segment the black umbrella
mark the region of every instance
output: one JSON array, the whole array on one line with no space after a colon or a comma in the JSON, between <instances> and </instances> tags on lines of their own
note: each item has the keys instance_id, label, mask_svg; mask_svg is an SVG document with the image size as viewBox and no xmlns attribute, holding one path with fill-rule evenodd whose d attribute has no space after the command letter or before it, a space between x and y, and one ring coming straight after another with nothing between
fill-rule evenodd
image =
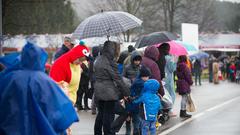
<instances>
[{"instance_id":1,"label":"black umbrella","mask_svg":"<svg viewBox=\"0 0 240 135\"><path fill-rule=\"evenodd\" d=\"M146 35L143 36L138 39L135 45L135 48L141 48L146 46L153 45L161 43L166 42L173 40L175 40L178 38L175 35L170 32L164 31L160 32L156 32Z\"/></svg>"}]
</instances>

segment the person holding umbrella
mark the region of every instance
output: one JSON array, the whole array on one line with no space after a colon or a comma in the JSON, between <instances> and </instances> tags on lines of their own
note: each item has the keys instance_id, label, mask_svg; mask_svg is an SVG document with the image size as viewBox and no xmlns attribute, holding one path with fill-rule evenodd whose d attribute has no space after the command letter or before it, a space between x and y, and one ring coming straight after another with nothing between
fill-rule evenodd
<instances>
[{"instance_id":1,"label":"person holding umbrella","mask_svg":"<svg viewBox=\"0 0 240 135\"><path fill-rule=\"evenodd\" d=\"M119 55L120 50L120 46L118 43L111 41L106 41L102 50L102 55L98 56L94 64L95 78L95 82L94 87L95 91L95 96L97 103L98 113L96 119L95 118L94 133L96 135L102 135L102 128L105 135L113 135L115 134L113 130L111 128L111 123L113 122L115 113L115 103L124 98L125 100L130 95L130 91L126 84L125 84L118 71L117 64L116 62Z\"/></svg>"},{"instance_id":2,"label":"person holding umbrella","mask_svg":"<svg viewBox=\"0 0 240 135\"><path fill-rule=\"evenodd\" d=\"M198 59L196 59L193 65L193 70L195 78L195 85L197 85L197 81L199 81L199 85L201 85L201 78L202 70L201 61Z\"/></svg>"},{"instance_id":3,"label":"person holding umbrella","mask_svg":"<svg viewBox=\"0 0 240 135\"><path fill-rule=\"evenodd\" d=\"M158 58L157 62L161 75L161 79L165 78L165 69L166 61L165 56L169 54L170 49L170 45L167 43L163 43L158 47L159 55L159 60Z\"/></svg>"}]
</instances>

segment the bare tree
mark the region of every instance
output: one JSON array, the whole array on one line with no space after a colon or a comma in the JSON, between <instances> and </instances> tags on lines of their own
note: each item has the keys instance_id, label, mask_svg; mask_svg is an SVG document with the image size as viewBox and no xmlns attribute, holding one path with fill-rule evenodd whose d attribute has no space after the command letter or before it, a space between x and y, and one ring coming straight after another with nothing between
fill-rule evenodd
<instances>
[{"instance_id":1,"label":"bare tree","mask_svg":"<svg viewBox=\"0 0 240 135\"><path fill-rule=\"evenodd\" d=\"M118 10L127 12L132 14L140 18L143 22L141 31L135 32L138 34L148 33L156 31L161 31L163 30L173 32L180 32L181 27L181 23L195 23L199 25L199 32L206 31L214 31L218 25L218 22L215 13L215 6L216 0L105 0L101 1L94 0L95 8L96 10L100 11L101 9L106 10ZM125 41L129 41L129 36L132 31L128 31L123 34L126 34Z\"/></svg>"},{"instance_id":2,"label":"bare tree","mask_svg":"<svg viewBox=\"0 0 240 135\"><path fill-rule=\"evenodd\" d=\"M165 28L164 30L172 32L174 31L174 23L175 13L179 7L180 7L181 3L182 0L160 0L161 4L162 4L162 8L164 17L164 24Z\"/></svg>"},{"instance_id":3,"label":"bare tree","mask_svg":"<svg viewBox=\"0 0 240 135\"><path fill-rule=\"evenodd\" d=\"M180 24L183 23L194 23L199 25L199 30L200 32L205 31L213 31L217 26L218 25L216 16L215 11L215 1L211 0L182 0L182 2L177 12L176 13L176 18L175 22L178 26L180 29Z\"/></svg>"},{"instance_id":4,"label":"bare tree","mask_svg":"<svg viewBox=\"0 0 240 135\"><path fill-rule=\"evenodd\" d=\"M96 10L91 12L102 11L100 10L106 11L110 10L110 11L114 10L115 11L124 11L136 16L138 16L139 10L140 12L141 6L142 8L144 3L143 1L145 0L101 0L103 1L96 0L92 0L92 4L94 5L95 9ZM124 37L124 41L130 41L130 36L133 32L133 30L129 30L123 33Z\"/></svg>"}]
</instances>

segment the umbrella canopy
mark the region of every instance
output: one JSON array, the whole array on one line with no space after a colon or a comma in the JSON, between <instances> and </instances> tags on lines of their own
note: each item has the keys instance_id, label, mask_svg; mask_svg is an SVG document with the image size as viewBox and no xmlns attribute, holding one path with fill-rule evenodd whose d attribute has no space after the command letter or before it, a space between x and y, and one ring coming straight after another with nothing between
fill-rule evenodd
<instances>
[{"instance_id":1,"label":"umbrella canopy","mask_svg":"<svg viewBox=\"0 0 240 135\"><path fill-rule=\"evenodd\" d=\"M159 44L165 42L172 41L170 40L175 40L178 38L173 34L172 33L165 31L161 31L163 32L156 32L146 35L143 36L138 39L135 45L135 48L140 48L151 45Z\"/></svg>"},{"instance_id":2,"label":"umbrella canopy","mask_svg":"<svg viewBox=\"0 0 240 135\"><path fill-rule=\"evenodd\" d=\"M189 56L189 57L191 60L198 59L208 58L209 56L209 54L205 52L199 52L197 53Z\"/></svg>"},{"instance_id":3,"label":"umbrella canopy","mask_svg":"<svg viewBox=\"0 0 240 135\"><path fill-rule=\"evenodd\" d=\"M175 42L180 44L186 48L188 52L189 51L197 51L196 47L193 45L182 41L176 40Z\"/></svg>"},{"instance_id":4,"label":"umbrella canopy","mask_svg":"<svg viewBox=\"0 0 240 135\"><path fill-rule=\"evenodd\" d=\"M176 56L185 55L187 55L188 54L186 48L174 41L170 41L165 43L168 43L170 45L170 49L169 53ZM162 44L156 44L155 46L157 47L161 45Z\"/></svg>"},{"instance_id":5,"label":"umbrella canopy","mask_svg":"<svg viewBox=\"0 0 240 135\"><path fill-rule=\"evenodd\" d=\"M94 37L90 38L82 39L82 42L83 40L88 47L92 47L96 46L103 45L106 40L107 42L108 38L106 37ZM123 42L121 38L120 37L112 36L109 38L110 41L114 41L118 43L122 43Z\"/></svg>"},{"instance_id":6,"label":"umbrella canopy","mask_svg":"<svg viewBox=\"0 0 240 135\"><path fill-rule=\"evenodd\" d=\"M80 39L83 39L93 37L98 37L114 35L119 33L124 32L130 29L140 26L142 22L141 20L131 14L130 14L126 12L116 11L112 11L110 12L102 12L95 15L89 17L82 22L76 29L73 34L73 37Z\"/></svg>"}]
</instances>

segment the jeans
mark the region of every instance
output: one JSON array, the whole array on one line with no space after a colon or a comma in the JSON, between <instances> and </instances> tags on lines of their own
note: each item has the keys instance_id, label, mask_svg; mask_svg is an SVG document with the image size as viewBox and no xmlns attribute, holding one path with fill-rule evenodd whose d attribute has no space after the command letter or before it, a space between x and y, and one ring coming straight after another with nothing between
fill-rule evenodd
<instances>
[{"instance_id":1,"label":"jeans","mask_svg":"<svg viewBox=\"0 0 240 135\"><path fill-rule=\"evenodd\" d=\"M211 71L209 71L209 81L210 83L213 82L213 72Z\"/></svg>"},{"instance_id":2,"label":"jeans","mask_svg":"<svg viewBox=\"0 0 240 135\"><path fill-rule=\"evenodd\" d=\"M131 119L132 117L133 129L133 135L139 135L140 131L140 120L141 122L140 118L139 113L133 112L131 114L130 112ZM131 121L126 121L126 135L131 135Z\"/></svg>"},{"instance_id":3,"label":"jeans","mask_svg":"<svg viewBox=\"0 0 240 135\"><path fill-rule=\"evenodd\" d=\"M95 120L94 131L94 135L102 135L102 127L103 129L104 135L114 135L116 134L112 131L111 126L112 123L114 119L114 115L115 103L117 101L98 101L97 105L98 111L98 112L97 116Z\"/></svg>"},{"instance_id":4,"label":"jeans","mask_svg":"<svg viewBox=\"0 0 240 135\"><path fill-rule=\"evenodd\" d=\"M88 106L88 98L86 94L86 90L89 88L84 88L80 86L80 87L77 92L77 99L76 103L78 108L82 107L82 100L84 94L84 108L87 108Z\"/></svg>"},{"instance_id":5,"label":"jeans","mask_svg":"<svg viewBox=\"0 0 240 135\"><path fill-rule=\"evenodd\" d=\"M156 135L156 121L150 121L142 120L142 125L141 132L142 130L142 135L148 135L148 131L150 131L150 135Z\"/></svg>"},{"instance_id":6,"label":"jeans","mask_svg":"<svg viewBox=\"0 0 240 135\"><path fill-rule=\"evenodd\" d=\"M141 120L139 114L140 113L132 113L132 118L133 126L134 130L133 128L133 134L136 135L134 134L139 134L140 132L140 126Z\"/></svg>"},{"instance_id":7,"label":"jeans","mask_svg":"<svg viewBox=\"0 0 240 135\"><path fill-rule=\"evenodd\" d=\"M197 80L199 80L199 85L201 85L201 73L199 72L195 72L194 77L195 75L195 85L197 85Z\"/></svg>"},{"instance_id":8,"label":"jeans","mask_svg":"<svg viewBox=\"0 0 240 135\"><path fill-rule=\"evenodd\" d=\"M187 94L183 94L185 95L182 95L181 106L181 110L186 110L187 100Z\"/></svg>"}]
</instances>

